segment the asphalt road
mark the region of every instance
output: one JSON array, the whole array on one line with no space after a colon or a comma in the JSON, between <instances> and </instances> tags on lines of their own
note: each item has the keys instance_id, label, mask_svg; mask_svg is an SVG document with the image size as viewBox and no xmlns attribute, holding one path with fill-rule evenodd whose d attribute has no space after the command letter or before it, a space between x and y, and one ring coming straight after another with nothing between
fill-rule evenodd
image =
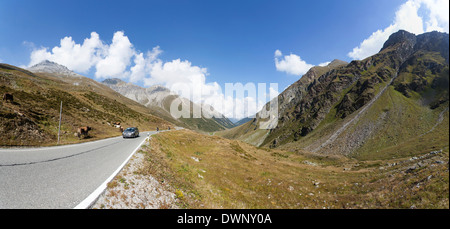
<instances>
[{"instance_id":1,"label":"asphalt road","mask_svg":"<svg viewBox=\"0 0 450 229\"><path fill-rule=\"evenodd\" d=\"M80 144L50 147L19 149L8 149L0 148L0 208L36 209L43 208L57 209L62 208L74 208L89 196L115 172L130 156L141 143L145 140L147 136L156 132L141 132L139 138L125 139L118 137Z\"/></svg>"}]
</instances>

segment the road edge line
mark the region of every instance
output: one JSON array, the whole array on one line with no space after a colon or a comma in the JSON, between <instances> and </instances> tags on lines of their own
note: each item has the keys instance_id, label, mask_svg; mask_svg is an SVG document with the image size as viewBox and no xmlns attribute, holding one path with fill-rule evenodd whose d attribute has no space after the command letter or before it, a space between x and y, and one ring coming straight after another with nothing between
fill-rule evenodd
<instances>
[{"instance_id":1,"label":"road edge line","mask_svg":"<svg viewBox=\"0 0 450 229\"><path fill-rule=\"evenodd\" d=\"M85 199L72 209L87 209L91 207L97 200L100 196L106 189L107 188L107 184L119 173L128 162L131 158L141 147L150 137L152 135L148 135L138 146L113 174L95 190Z\"/></svg>"}]
</instances>

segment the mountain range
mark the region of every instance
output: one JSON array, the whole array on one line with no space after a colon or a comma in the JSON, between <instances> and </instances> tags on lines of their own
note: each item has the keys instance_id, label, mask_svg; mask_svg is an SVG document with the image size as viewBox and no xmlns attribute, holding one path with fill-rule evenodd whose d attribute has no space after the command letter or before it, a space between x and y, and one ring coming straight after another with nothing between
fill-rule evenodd
<instances>
[{"instance_id":1,"label":"mountain range","mask_svg":"<svg viewBox=\"0 0 450 229\"><path fill-rule=\"evenodd\" d=\"M294 151L306 150L310 152L329 155L336 154L362 158L391 158L448 147L449 67L449 34L433 32L417 35L401 30L390 36L378 53L363 60L355 60L348 63L337 59L324 66L315 66L275 98L278 102L278 116L268 121L261 118L269 108L270 102L252 119L246 119L235 124L212 108L210 109L217 118L173 118L170 113L170 104L177 99L192 108L202 106L173 93L165 87L156 85L145 88L114 78L105 80L101 83L78 74L59 64L49 61L45 61L26 69L4 64L0 64L0 93L13 93L15 100L11 103L3 102L0 108L0 131L3 145L38 145L50 143L56 138L57 124L60 102L63 101L63 115L67 122L62 127L68 143L76 140L69 135L82 125L92 125L97 131L97 137L113 136L119 134L110 124L119 121L127 125L138 125L148 129L158 127L179 126L203 132L211 132L227 138L240 140L257 146ZM274 128L261 128L264 123Z\"/></svg>"},{"instance_id":2,"label":"mountain range","mask_svg":"<svg viewBox=\"0 0 450 229\"><path fill-rule=\"evenodd\" d=\"M137 152L127 167L110 182L105 195L109 200L98 206L109 208L104 203L113 203L117 206L127 206L130 199L147 199L146 194L138 194L148 186L136 185L125 180L137 182L153 180L163 182L167 193L172 193L178 202L176 208L407 208L448 208L449 98L449 33L431 32L417 35L401 30L390 36L378 53L362 60L354 60L349 63L335 59L326 66L315 66L268 103L252 118L246 118L235 123L211 108L210 113L220 118L174 118L169 109L174 101L193 108L202 106L171 92L168 88L157 85L145 88L114 78L100 82L73 72L66 67L50 61L44 61L27 69L0 63L0 95L5 95L0 104L0 147L54 146L60 138L60 144L70 144L121 136L119 127L138 127L141 132L178 126L186 129L154 134ZM91 126L88 136L79 138L76 134L78 127ZM57 131L61 113L61 132ZM135 207L142 207L141 201Z\"/></svg>"},{"instance_id":3,"label":"mountain range","mask_svg":"<svg viewBox=\"0 0 450 229\"><path fill-rule=\"evenodd\" d=\"M170 114L169 109L172 101L179 100L184 104L192 108L201 106L170 92L167 88L160 86L153 86L149 88L144 88L116 79L107 79L101 83L74 72L64 66L51 61L45 60L26 69L6 64L0 64L0 95L7 93L14 95L14 103L2 102L0 109L0 132L3 136L0 145L44 145L49 144L57 138L57 127L59 114L60 102L63 101L63 123L62 127L63 135L63 141L67 143L78 140L69 133L74 133L79 126L88 125L95 129L92 133L93 139L120 134L116 128L110 128L114 122L120 122L125 126L138 126L144 129L166 128L170 126L178 126L204 132L218 131L233 127L233 123L210 106L210 115L221 118L173 118Z\"/></svg>"},{"instance_id":4,"label":"mountain range","mask_svg":"<svg viewBox=\"0 0 450 229\"><path fill-rule=\"evenodd\" d=\"M193 110L201 107L205 108L205 104L200 105L193 102L188 99L171 92L168 88L159 85L155 85L148 88L144 88L131 83L128 83L116 78L104 80L102 83L126 97L142 104L151 109L154 114L163 118L173 123L187 128L206 132L224 130L235 126L228 118L216 111L210 106L207 107L210 109L203 109L202 112L209 112L208 116L214 118L186 118L182 117L178 118L173 117L170 112L170 105L176 100L185 105L190 107L190 117L192 117Z\"/></svg>"},{"instance_id":5,"label":"mountain range","mask_svg":"<svg viewBox=\"0 0 450 229\"><path fill-rule=\"evenodd\" d=\"M355 60L350 63L336 60L325 67L313 67L301 78L278 95L278 113L277 126L269 130L259 128L262 121L259 115L270 105L268 104L250 121L240 126L216 134L229 138L242 140L255 145L294 151L305 150L322 154L337 154L363 158L397 157L439 148L448 147L449 65L449 35L445 33L433 32L416 35L403 30L390 35L380 52L363 60Z\"/></svg>"},{"instance_id":6,"label":"mountain range","mask_svg":"<svg viewBox=\"0 0 450 229\"><path fill-rule=\"evenodd\" d=\"M6 64L0 64L0 94L3 95L7 93L13 96L13 101L2 101L0 108L0 146L39 146L52 145L57 144L60 110L62 103L61 119L60 144L67 144L106 138L120 135L120 130L113 125L119 121L123 127L137 126L141 130L153 130L157 127L164 128L175 125L152 114L148 108L123 96L106 86L94 80L72 72L65 67L49 61L30 67L29 70ZM87 138L80 139L76 136L77 128L88 125L92 128Z\"/></svg>"}]
</instances>

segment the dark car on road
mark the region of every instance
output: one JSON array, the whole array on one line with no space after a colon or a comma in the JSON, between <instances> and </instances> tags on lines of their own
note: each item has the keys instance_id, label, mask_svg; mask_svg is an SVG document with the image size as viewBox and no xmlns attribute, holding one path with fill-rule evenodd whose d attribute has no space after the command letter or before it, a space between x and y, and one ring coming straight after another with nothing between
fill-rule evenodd
<instances>
[{"instance_id":1,"label":"dark car on road","mask_svg":"<svg viewBox=\"0 0 450 229\"><path fill-rule=\"evenodd\" d=\"M137 127L130 127L126 129L125 129L122 134L123 138L130 138L139 137L139 131Z\"/></svg>"}]
</instances>

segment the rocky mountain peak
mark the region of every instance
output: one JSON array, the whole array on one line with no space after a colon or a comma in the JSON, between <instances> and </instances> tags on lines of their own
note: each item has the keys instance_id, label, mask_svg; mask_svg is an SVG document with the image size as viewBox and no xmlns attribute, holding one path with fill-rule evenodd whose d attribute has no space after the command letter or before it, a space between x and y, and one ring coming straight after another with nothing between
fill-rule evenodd
<instances>
[{"instance_id":1,"label":"rocky mountain peak","mask_svg":"<svg viewBox=\"0 0 450 229\"><path fill-rule=\"evenodd\" d=\"M73 76L77 77L82 76L70 70L65 66L59 64L48 60L45 60L27 69L28 70L35 73L48 73L60 75L65 76Z\"/></svg>"},{"instance_id":2,"label":"rocky mountain peak","mask_svg":"<svg viewBox=\"0 0 450 229\"><path fill-rule=\"evenodd\" d=\"M397 110L409 118L418 114L404 112L410 103L390 105L395 100L388 100L385 96L389 93L390 98L398 96L398 101L411 100L411 104L419 104L418 98L410 95L421 96L420 100L425 112L431 112L429 108L436 110L448 105L448 77L449 35L445 33L431 32L418 35L401 30L390 36L379 53L361 60L355 60L348 64L339 60L334 60L325 66L314 66L302 77L278 95L278 121L275 128L269 131L263 140L256 141L252 138L261 138L261 135L253 125L259 125L261 119L257 117L247 128L245 133L237 136L245 136L248 142L259 146L278 147L278 146L289 147L297 145L316 152L333 153L338 152L347 153L356 152L376 131L366 131L373 126L375 124L371 121L361 125L358 120L364 120L359 117L383 117L383 115L394 114L391 110ZM394 126L399 129L404 125L410 125L409 121L399 125L397 121L389 125L385 125L381 121L375 125L389 130ZM381 107L389 107L389 111L373 107L372 104L377 104ZM333 133L328 132L331 125L337 127ZM445 58L447 63L437 55L440 54ZM316 137L324 133L327 137ZM343 132L347 133L346 137L341 137ZM392 89L402 93L392 93ZM384 132L377 132L380 137ZM350 130L349 125L356 127ZM343 125L342 120L348 120ZM399 118L402 122L406 118ZM421 121L420 115L416 116Z\"/></svg>"},{"instance_id":3,"label":"rocky mountain peak","mask_svg":"<svg viewBox=\"0 0 450 229\"><path fill-rule=\"evenodd\" d=\"M435 52L440 52L441 55L445 58L447 63L449 63L449 34L435 31L427 33L421 34L417 36L417 42L415 48L417 50L423 50Z\"/></svg>"},{"instance_id":4,"label":"rocky mountain peak","mask_svg":"<svg viewBox=\"0 0 450 229\"><path fill-rule=\"evenodd\" d=\"M408 32L404 30L399 30L399 31L390 35L388 39L384 44L382 49L379 51L381 51L389 47L393 46L397 44L401 44L409 46L409 47L413 47L416 43L416 41L417 39L415 34Z\"/></svg>"},{"instance_id":5,"label":"rocky mountain peak","mask_svg":"<svg viewBox=\"0 0 450 229\"><path fill-rule=\"evenodd\" d=\"M147 92L152 93L161 92L165 92L170 93L170 90L167 88L163 86L159 85L154 85L150 87L147 90Z\"/></svg>"},{"instance_id":6,"label":"rocky mountain peak","mask_svg":"<svg viewBox=\"0 0 450 229\"><path fill-rule=\"evenodd\" d=\"M120 79L116 78L110 78L103 80L102 83L112 85L116 85L123 82L125 82Z\"/></svg>"},{"instance_id":7,"label":"rocky mountain peak","mask_svg":"<svg viewBox=\"0 0 450 229\"><path fill-rule=\"evenodd\" d=\"M330 67L334 67L349 64L345 61L343 61L338 59L334 59L334 60L330 62L327 66Z\"/></svg>"}]
</instances>

